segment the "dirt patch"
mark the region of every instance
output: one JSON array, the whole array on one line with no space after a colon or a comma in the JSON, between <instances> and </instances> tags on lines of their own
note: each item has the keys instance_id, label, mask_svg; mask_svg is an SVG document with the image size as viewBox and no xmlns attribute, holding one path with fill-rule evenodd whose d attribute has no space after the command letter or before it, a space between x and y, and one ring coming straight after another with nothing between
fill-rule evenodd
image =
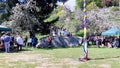
<instances>
[{"instance_id":1,"label":"dirt patch","mask_svg":"<svg viewBox=\"0 0 120 68\"><path fill-rule=\"evenodd\" d=\"M109 64L101 64L100 67L103 68L111 68L111 65Z\"/></svg>"},{"instance_id":2,"label":"dirt patch","mask_svg":"<svg viewBox=\"0 0 120 68\"><path fill-rule=\"evenodd\" d=\"M80 61L75 60L71 58L66 58L61 60L63 61L61 62L67 63L69 65L75 66L81 63Z\"/></svg>"},{"instance_id":3,"label":"dirt patch","mask_svg":"<svg viewBox=\"0 0 120 68\"><path fill-rule=\"evenodd\" d=\"M23 65L27 65L25 64L30 65L35 65L36 67L34 68L45 68L49 67L50 68L54 68L58 67L59 68L61 65L61 63L56 64L58 63L54 63L53 57L49 55L46 55L45 53L46 57L42 56L43 54L35 53L32 52L32 51L28 53L27 52L15 53L3 54L3 55L5 59L0 62L3 62L9 66L13 66L17 63L15 62L20 62L22 66Z\"/></svg>"}]
</instances>

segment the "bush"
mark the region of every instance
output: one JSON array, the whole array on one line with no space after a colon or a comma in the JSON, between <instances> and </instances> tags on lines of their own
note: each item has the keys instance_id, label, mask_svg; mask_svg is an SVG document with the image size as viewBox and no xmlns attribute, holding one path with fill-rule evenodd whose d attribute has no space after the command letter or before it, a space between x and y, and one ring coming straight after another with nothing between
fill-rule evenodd
<instances>
[{"instance_id":1,"label":"bush","mask_svg":"<svg viewBox=\"0 0 120 68\"><path fill-rule=\"evenodd\" d=\"M119 7L113 6L111 7L111 11L119 11Z\"/></svg>"},{"instance_id":2,"label":"bush","mask_svg":"<svg viewBox=\"0 0 120 68\"><path fill-rule=\"evenodd\" d=\"M88 5L87 6L87 10L91 10L97 8L96 4L94 3L96 2L92 2Z\"/></svg>"},{"instance_id":3,"label":"bush","mask_svg":"<svg viewBox=\"0 0 120 68\"><path fill-rule=\"evenodd\" d=\"M77 4L76 6L77 10L78 8L82 8L83 6L83 0L77 0Z\"/></svg>"},{"instance_id":4,"label":"bush","mask_svg":"<svg viewBox=\"0 0 120 68\"><path fill-rule=\"evenodd\" d=\"M82 36L83 38L84 34L84 30L80 30L75 34L78 36ZM86 33L88 36L88 31Z\"/></svg>"},{"instance_id":5,"label":"bush","mask_svg":"<svg viewBox=\"0 0 120 68\"><path fill-rule=\"evenodd\" d=\"M94 3L94 5L98 7L101 7L101 0L86 0L87 4L88 5L92 3L93 1ZM77 3L76 8L83 8L83 0L77 0Z\"/></svg>"}]
</instances>

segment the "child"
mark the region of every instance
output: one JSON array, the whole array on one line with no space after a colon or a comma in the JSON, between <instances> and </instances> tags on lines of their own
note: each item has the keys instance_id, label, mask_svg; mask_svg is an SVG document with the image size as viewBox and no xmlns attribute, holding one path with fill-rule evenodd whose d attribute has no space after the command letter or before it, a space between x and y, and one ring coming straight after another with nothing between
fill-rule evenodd
<instances>
[{"instance_id":1,"label":"child","mask_svg":"<svg viewBox=\"0 0 120 68\"><path fill-rule=\"evenodd\" d=\"M52 38L50 35L48 38L48 48L51 48Z\"/></svg>"}]
</instances>

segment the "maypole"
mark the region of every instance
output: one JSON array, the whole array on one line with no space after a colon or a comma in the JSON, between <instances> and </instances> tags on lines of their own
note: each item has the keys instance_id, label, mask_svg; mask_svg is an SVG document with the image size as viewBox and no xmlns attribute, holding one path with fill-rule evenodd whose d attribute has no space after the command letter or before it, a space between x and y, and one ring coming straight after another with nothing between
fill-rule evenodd
<instances>
[{"instance_id":1,"label":"maypole","mask_svg":"<svg viewBox=\"0 0 120 68\"><path fill-rule=\"evenodd\" d=\"M86 32L86 20L87 16L86 7L86 0L83 0L83 10L84 18L83 16L84 20L83 18L84 26L84 45L83 48L85 57L84 55L84 57L79 60L82 61L87 61L88 59L88 52L87 45Z\"/></svg>"}]
</instances>

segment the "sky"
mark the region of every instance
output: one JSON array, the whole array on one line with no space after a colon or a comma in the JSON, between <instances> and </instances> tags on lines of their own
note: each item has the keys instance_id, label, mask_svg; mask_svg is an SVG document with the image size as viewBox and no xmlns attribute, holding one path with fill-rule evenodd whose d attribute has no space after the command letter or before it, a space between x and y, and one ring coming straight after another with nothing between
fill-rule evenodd
<instances>
[{"instance_id":1,"label":"sky","mask_svg":"<svg viewBox=\"0 0 120 68\"><path fill-rule=\"evenodd\" d=\"M65 2L64 5L63 4L62 2L57 2L57 4L63 6L64 6L68 9L72 12L76 11L75 10L76 2L76 0L69 0Z\"/></svg>"},{"instance_id":2,"label":"sky","mask_svg":"<svg viewBox=\"0 0 120 68\"><path fill-rule=\"evenodd\" d=\"M77 0L69 0L63 5L67 6L65 7L71 10L71 12L75 11L76 1Z\"/></svg>"}]
</instances>

